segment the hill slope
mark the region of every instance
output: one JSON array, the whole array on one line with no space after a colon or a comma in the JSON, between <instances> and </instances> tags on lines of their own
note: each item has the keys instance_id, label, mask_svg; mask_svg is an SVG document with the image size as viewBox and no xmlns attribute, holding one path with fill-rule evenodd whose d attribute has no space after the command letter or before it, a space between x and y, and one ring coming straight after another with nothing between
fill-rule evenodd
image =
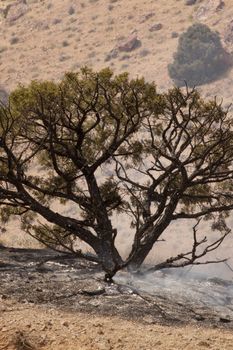
<instances>
[{"instance_id":1,"label":"hill slope","mask_svg":"<svg viewBox=\"0 0 233 350\"><path fill-rule=\"evenodd\" d=\"M196 1L195 5L189 6L185 5L185 0L162 0L158 1L150 0L133 0L129 1L119 0L89 0L85 1L65 0L20 0L14 1L6 0L1 2L1 18L2 38L0 49L1 84L9 90L13 88L19 83L26 83L33 79L59 79L66 70L77 70L80 66L87 65L97 69L110 65L116 72L129 71L132 76L143 75L149 80L154 80L160 88L164 89L172 85L167 72L167 64L171 62L173 54L176 50L179 34L186 30L197 18L219 32L222 36L233 15L233 4L232 0L226 0L224 6L219 6L223 1L210 0ZM219 95L224 97L226 101L231 99L233 72L229 72L225 78L203 88L209 95ZM121 52L114 58L106 59L111 51L121 42L128 38L134 31L141 43L138 48L129 52Z\"/></svg>"}]
</instances>

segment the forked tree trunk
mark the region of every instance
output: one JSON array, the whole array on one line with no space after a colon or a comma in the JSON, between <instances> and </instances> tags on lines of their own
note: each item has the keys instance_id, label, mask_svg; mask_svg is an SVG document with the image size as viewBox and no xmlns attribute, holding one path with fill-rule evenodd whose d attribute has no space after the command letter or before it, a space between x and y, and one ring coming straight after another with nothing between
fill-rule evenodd
<instances>
[{"instance_id":1,"label":"forked tree trunk","mask_svg":"<svg viewBox=\"0 0 233 350\"><path fill-rule=\"evenodd\" d=\"M110 282L112 281L112 278L116 273L118 271L122 268L123 264L123 261L118 251L112 243L113 242L107 241L102 241L96 252L99 257L100 258L102 267L105 273L105 281Z\"/></svg>"},{"instance_id":2,"label":"forked tree trunk","mask_svg":"<svg viewBox=\"0 0 233 350\"><path fill-rule=\"evenodd\" d=\"M138 270L145 260L152 248L153 248L154 242L150 242L150 243L143 245L140 246L136 251L133 257L128 266L128 269L133 272Z\"/></svg>"},{"instance_id":3,"label":"forked tree trunk","mask_svg":"<svg viewBox=\"0 0 233 350\"><path fill-rule=\"evenodd\" d=\"M163 233L170 223L171 221L171 214L173 211L177 203L175 200L167 211L167 215L165 216L164 217L156 228L152 228L152 231L145 242L139 244L135 250L132 255L132 257L128 266L129 270L133 271L137 271L143 263L153 247L155 243Z\"/></svg>"},{"instance_id":4,"label":"forked tree trunk","mask_svg":"<svg viewBox=\"0 0 233 350\"><path fill-rule=\"evenodd\" d=\"M134 249L136 250L132 252L132 256L127 266L130 271L135 272L140 268L156 242L170 223L172 218L172 214L177 204L178 200L178 196L176 194L168 207L164 216L160 222L156 227L152 227L150 232L148 232L146 239L142 244L142 242ZM105 279L111 281L116 272L122 269L122 267L126 267L113 242L110 237L110 239L101 241L101 249L97 253L101 258L103 268L106 273Z\"/></svg>"}]
</instances>

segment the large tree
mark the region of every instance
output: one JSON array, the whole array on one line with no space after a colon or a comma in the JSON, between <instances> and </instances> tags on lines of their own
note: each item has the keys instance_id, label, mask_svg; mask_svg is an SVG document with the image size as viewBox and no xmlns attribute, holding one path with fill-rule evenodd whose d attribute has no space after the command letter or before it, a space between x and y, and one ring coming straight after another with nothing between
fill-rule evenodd
<instances>
[{"instance_id":1,"label":"large tree","mask_svg":"<svg viewBox=\"0 0 233 350\"><path fill-rule=\"evenodd\" d=\"M137 270L142 264L154 245L172 222L182 219L193 219L208 218L213 220L213 228L221 230L221 237L208 243L207 238L198 238L196 224L193 228L193 244L189 251L167 259L152 268L175 267L203 263L202 257L219 246L229 231L225 223L226 214L233 209L232 181L233 173L233 146L232 119L216 100L204 102L196 90L182 90L175 88L164 94L157 93L155 85L142 79L130 80L127 74L115 76L108 68L97 73L84 68L78 73L68 73L60 83L48 82L33 82L27 87L21 86L11 94L8 106L2 105L0 123L0 210L2 223L6 221L13 215L19 215L22 221L22 228L48 246L73 253L80 257L99 262L106 273L106 279L110 279L119 270L127 266ZM124 234L133 236L133 242L128 256L123 259L115 243L119 228L113 226L112 216L117 216L121 221L121 216L128 215L130 227L124 227ZM57 201L72 209L68 215L54 209ZM92 250L91 254L79 248L84 241Z\"/></svg>"}]
</instances>

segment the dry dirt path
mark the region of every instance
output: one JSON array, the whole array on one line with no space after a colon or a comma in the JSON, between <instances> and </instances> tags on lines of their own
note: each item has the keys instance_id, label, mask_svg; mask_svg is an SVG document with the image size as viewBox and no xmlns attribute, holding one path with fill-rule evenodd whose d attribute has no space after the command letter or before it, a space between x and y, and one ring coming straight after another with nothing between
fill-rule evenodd
<instances>
[{"instance_id":1,"label":"dry dirt path","mask_svg":"<svg viewBox=\"0 0 233 350\"><path fill-rule=\"evenodd\" d=\"M153 324L143 324L136 321L129 321L116 317L102 317L78 313L70 313L47 307L41 306L35 306L31 304L20 304L11 300L1 300L0 305L0 350L25 350L29 349L46 350L110 350L114 349L135 350L192 350L196 349L229 350L233 350L233 335L232 331L191 326L179 327L164 326Z\"/></svg>"}]
</instances>

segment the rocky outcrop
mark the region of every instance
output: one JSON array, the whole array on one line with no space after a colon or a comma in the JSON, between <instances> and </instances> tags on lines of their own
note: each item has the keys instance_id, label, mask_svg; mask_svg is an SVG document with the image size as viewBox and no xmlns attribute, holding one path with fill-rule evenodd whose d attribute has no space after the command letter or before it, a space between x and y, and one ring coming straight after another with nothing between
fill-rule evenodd
<instances>
[{"instance_id":1,"label":"rocky outcrop","mask_svg":"<svg viewBox=\"0 0 233 350\"><path fill-rule=\"evenodd\" d=\"M225 4L223 0L208 0L203 2L197 10L194 16L195 19L200 21L205 20L217 12L222 10L224 8Z\"/></svg>"},{"instance_id":2,"label":"rocky outcrop","mask_svg":"<svg viewBox=\"0 0 233 350\"><path fill-rule=\"evenodd\" d=\"M107 54L105 58L105 62L111 61L113 59L117 58L121 52L130 52L136 49L141 46L141 42L138 38L137 36L137 32L136 30L132 32L128 38L122 38L119 40L117 45ZM127 60L129 57L130 56L127 56Z\"/></svg>"},{"instance_id":3,"label":"rocky outcrop","mask_svg":"<svg viewBox=\"0 0 233 350\"><path fill-rule=\"evenodd\" d=\"M151 13L148 13L142 16L139 23L143 23L150 19L154 16L155 16L155 13L153 12L149 12Z\"/></svg>"},{"instance_id":4,"label":"rocky outcrop","mask_svg":"<svg viewBox=\"0 0 233 350\"><path fill-rule=\"evenodd\" d=\"M28 10L28 6L25 0L19 0L15 2L14 2L6 7L5 12L5 17L9 23L13 23L14 22L25 14Z\"/></svg>"},{"instance_id":5,"label":"rocky outcrop","mask_svg":"<svg viewBox=\"0 0 233 350\"><path fill-rule=\"evenodd\" d=\"M138 38L137 36L137 32L133 32L127 39L122 41L116 46L116 50L120 52L128 52L132 51L137 48L141 46L141 42Z\"/></svg>"},{"instance_id":6,"label":"rocky outcrop","mask_svg":"<svg viewBox=\"0 0 233 350\"><path fill-rule=\"evenodd\" d=\"M150 33L151 32L158 31L162 29L162 27L163 27L161 23L157 23L153 25L149 28Z\"/></svg>"}]
</instances>

